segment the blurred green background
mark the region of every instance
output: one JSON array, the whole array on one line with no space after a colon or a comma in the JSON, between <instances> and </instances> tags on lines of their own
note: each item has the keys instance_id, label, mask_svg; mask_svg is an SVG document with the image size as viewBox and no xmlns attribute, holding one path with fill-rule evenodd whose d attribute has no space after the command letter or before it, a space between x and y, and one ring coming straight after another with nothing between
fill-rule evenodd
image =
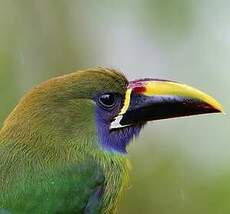
<instances>
[{"instance_id":1,"label":"blurred green background","mask_svg":"<svg viewBox=\"0 0 230 214\"><path fill-rule=\"evenodd\" d=\"M104 66L117 68L123 71L129 79L144 77L165 78L184 82L210 93L220 101L225 107L226 115L211 115L153 122L147 126L140 136L129 148L129 154L133 166L129 191L124 196L119 210L121 214L133 213L180 214L230 214L230 122L229 115L230 101L229 97L230 87L230 0L118 0L114 1L60 0L0 0L0 96L1 104L0 117L1 123L24 93L31 87L48 78L80 69L95 66Z\"/></svg>"}]
</instances>

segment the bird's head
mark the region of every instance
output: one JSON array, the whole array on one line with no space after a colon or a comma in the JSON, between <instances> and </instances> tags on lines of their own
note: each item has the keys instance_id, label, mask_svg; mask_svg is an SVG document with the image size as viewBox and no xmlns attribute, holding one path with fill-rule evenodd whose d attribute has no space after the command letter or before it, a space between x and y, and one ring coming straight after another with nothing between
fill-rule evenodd
<instances>
[{"instance_id":1,"label":"bird's head","mask_svg":"<svg viewBox=\"0 0 230 214\"><path fill-rule=\"evenodd\" d=\"M5 128L10 127L21 127L29 132L32 130L46 133L46 136L53 137L65 138L69 139L73 137L76 139L88 140L90 136L94 136L97 140L95 141L102 150L122 153L126 153L126 146L134 136L138 135L141 129L148 121L200 114L222 112L223 110L221 106L215 99L200 91L186 85L172 81L155 79L144 79L128 82L124 75L112 69L97 68L77 72L49 80L31 90L22 100L5 122Z\"/></svg>"}]
</instances>

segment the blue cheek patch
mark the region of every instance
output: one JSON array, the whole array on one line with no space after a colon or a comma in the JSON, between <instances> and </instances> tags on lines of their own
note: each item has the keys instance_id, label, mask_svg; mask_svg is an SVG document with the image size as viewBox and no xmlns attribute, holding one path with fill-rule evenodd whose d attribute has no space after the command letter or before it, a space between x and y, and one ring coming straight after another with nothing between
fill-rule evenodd
<instances>
[{"instance_id":1,"label":"blue cheek patch","mask_svg":"<svg viewBox=\"0 0 230 214\"><path fill-rule=\"evenodd\" d=\"M113 152L117 152L125 154L127 153L126 148L129 143L134 137L138 136L141 130L141 125L132 126L114 130L111 131L110 129L111 117L112 119L115 114L116 116L116 108L113 112L108 112L104 110L97 106L96 107L96 125L98 138L101 145L103 149Z\"/></svg>"}]
</instances>

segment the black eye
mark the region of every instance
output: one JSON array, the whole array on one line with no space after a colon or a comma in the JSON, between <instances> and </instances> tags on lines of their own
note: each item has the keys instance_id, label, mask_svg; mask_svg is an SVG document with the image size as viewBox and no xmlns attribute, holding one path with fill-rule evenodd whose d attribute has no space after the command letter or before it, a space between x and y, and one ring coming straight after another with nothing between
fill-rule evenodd
<instances>
[{"instance_id":1,"label":"black eye","mask_svg":"<svg viewBox=\"0 0 230 214\"><path fill-rule=\"evenodd\" d=\"M99 100L99 102L103 107L110 108L114 106L116 102L115 95L111 93L107 93L107 94L100 95Z\"/></svg>"}]
</instances>

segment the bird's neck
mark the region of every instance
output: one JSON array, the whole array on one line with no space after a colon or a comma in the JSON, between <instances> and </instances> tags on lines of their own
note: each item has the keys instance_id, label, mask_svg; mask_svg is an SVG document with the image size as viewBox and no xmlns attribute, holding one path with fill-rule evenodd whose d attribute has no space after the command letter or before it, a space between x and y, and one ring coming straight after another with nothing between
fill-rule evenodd
<instances>
[{"instance_id":1,"label":"bird's neck","mask_svg":"<svg viewBox=\"0 0 230 214\"><path fill-rule=\"evenodd\" d=\"M10 182L15 183L15 179L20 183L24 180L33 179L32 183L35 183L36 177L39 175L46 177L53 175L57 175L61 172L66 172L66 174L62 173L65 183L69 183L69 175L76 173L75 166L85 164L85 161L90 162L90 165L96 164L103 171L105 179L104 198L104 205L109 210L115 210L119 199L123 190L127 188L128 182L129 163L125 154L117 152L107 151L103 149L98 149L98 138L91 136L97 136L94 132L80 137L80 131L78 136L72 136L64 140L58 133L51 135L52 131L47 131L40 129L31 129L32 126L23 126L23 124L17 124L10 126L5 126L0 133L0 142L1 150L3 153L0 160L16 160L13 165L10 161L4 162L4 166L0 164L0 169L13 169L5 175L9 176L0 179L6 179L10 186ZM10 148L14 148L14 153L9 153ZM4 186L5 191L8 192L8 187ZM79 141L79 139L83 139L84 141ZM18 176L12 176L12 174L16 175ZM58 185L57 188L61 188Z\"/></svg>"}]
</instances>

